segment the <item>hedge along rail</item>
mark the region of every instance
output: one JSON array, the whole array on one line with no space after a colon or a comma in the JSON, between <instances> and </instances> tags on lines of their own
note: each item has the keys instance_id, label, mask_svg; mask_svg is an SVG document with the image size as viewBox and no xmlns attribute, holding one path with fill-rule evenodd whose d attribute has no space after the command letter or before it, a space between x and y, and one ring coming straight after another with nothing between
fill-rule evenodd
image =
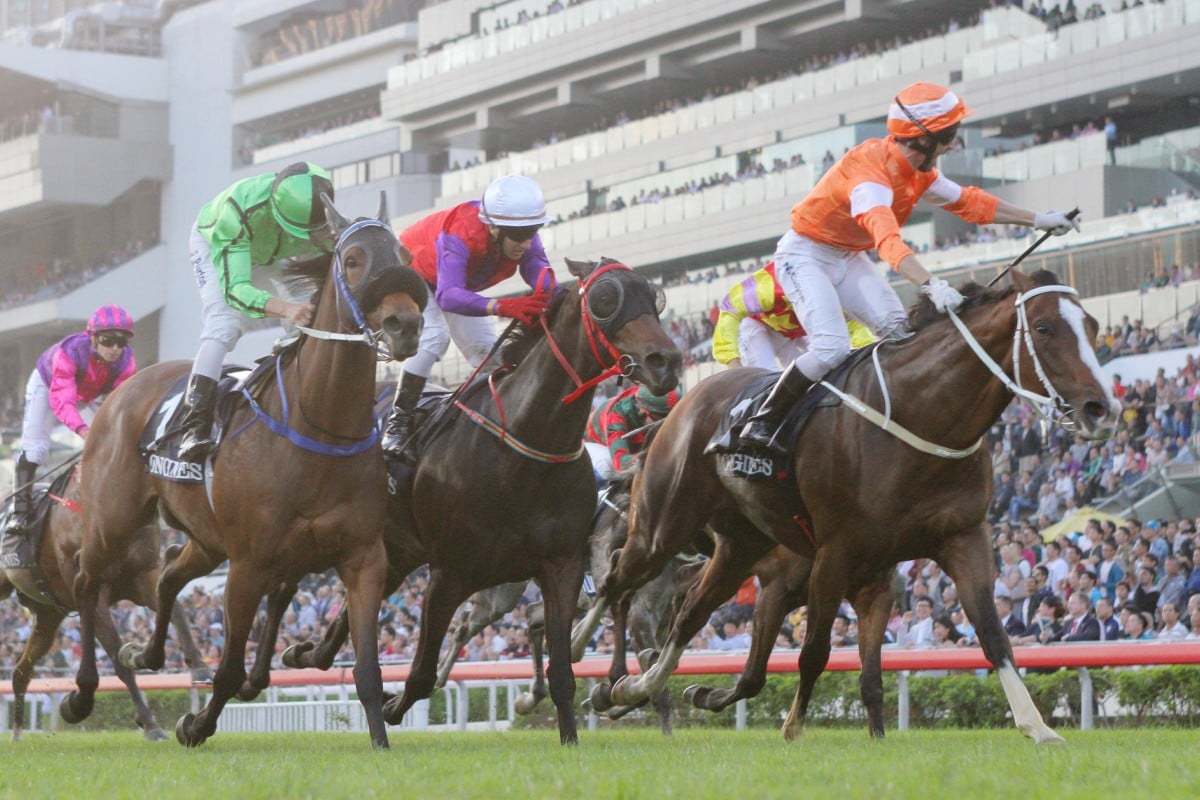
<instances>
[{"instance_id":1,"label":"hedge along rail","mask_svg":"<svg viewBox=\"0 0 1200 800\"><path fill-rule=\"evenodd\" d=\"M1081 729L1093 728L1093 691L1088 668L1175 665L1200 665L1200 640L1171 642L1107 643L1079 643L1014 648L1017 668L1070 668L1079 670L1081 685ZM882 670L899 673L899 730L907 730L909 703L907 673L919 670L972 670L993 668L978 647L939 650L905 649L892 646L882 649ZM467 731L465 692L467 688L488 688L492 693L500 685L533 680L533 665L529 659L493 662L458 662L451 672L448 683L454 683L462 697L455 727ZM271 687L286 688L354 686L353 667L336 667L327 671L314 669L276 670L271 673ZM745 668L746 652L700 652L683 655L674 675L738 674ZM138 681L143 690L191 690L194 705L199 702L199 694L208 685L194 685L187 673L139 674ZM63 695L76 688L72 678L44 678L31 681L27 694ZM591 680L607 678L610 662L606 657L588 657L575 665L575 677ZM799 650L775 651L769 658L767 673L797 674ZM862 668L856 647L832 651L827 671L856 671ZM383 665L382 676L384 683L403 683L409 676L410 664ZM13 694L11 681L0 681L0 730L7 729L8 710ZM124 691L125 687L116 676L103 676L97 691ZM745 701L738 702L737 728L744 728ZM641 671L635 658L627 662L631 675Z\"/></svg>"}]
</instances>

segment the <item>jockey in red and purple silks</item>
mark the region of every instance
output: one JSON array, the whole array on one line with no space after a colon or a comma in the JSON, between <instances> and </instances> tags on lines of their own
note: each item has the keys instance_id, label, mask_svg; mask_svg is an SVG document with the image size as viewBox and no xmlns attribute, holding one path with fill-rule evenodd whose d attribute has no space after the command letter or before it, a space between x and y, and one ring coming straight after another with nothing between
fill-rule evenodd
<instances>
[{"instance_id":1,"label":"jockey in red and purple silks","mask_svg":"<svg viewBox=\"0 0 1200 800\"><path fill-rule=\"evenodd\" d=\"M435 363L445 355L452 339L472 367L482 363L498 338L492 317L508 317L531 325L547 307L556 283L537 231L550 220L541 190L533 180L519 175L506 175L489 184L481 201L471 201L434 213L409 226L399 236L401 242L412 254L411 267L423 276L432 289L436 302L427 304L417 353L404 362L404 371L384 433L383 446L386 453L399 456L410 435L414 410ZM527 296L491 298L478 294L518 273L535 292Z\"/></svg>"}]
</instances>

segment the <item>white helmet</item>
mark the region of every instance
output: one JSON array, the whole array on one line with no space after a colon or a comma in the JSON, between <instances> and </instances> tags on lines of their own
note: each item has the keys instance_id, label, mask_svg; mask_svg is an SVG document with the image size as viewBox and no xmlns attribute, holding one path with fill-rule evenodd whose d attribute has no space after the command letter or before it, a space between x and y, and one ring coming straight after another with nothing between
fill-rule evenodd
<instances>
[{"instance_id":1,"label":"white helmet","mask_svg":"<svg viewBox=\"0 0 1200 800\"><path fill-rule=\"evenodd\" d=\"M510 174L498 178L490 183L484 192L479 214L480 221L486 224L501 227L530 227L543 225L552 220L546 211L545 201L542 192L536 182L529 178L521 175Z\"/></svg>"}]
</instances>

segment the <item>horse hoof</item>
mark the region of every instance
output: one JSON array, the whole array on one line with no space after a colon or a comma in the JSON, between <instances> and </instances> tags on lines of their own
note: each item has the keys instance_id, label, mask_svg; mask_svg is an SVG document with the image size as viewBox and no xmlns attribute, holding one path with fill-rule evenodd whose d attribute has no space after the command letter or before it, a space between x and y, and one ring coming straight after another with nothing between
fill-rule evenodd
<instances>
[{"instance_id":1,"label":"horse hoof","mask_svg":"<svg viewBox=\"0 0 1200 800\"><path fill-rule=\"evenodd\" d=\"M798 741L801 739L803 728L798 725L785 724L782 729L782 731L785 741L790 742Z\"/></svg>"},{"instance_id":2,"label":"horse hoof","mask_svg":"<svg viewBox=\"0 0 1200 800\"><path fill-rule=\"evenodd\" d=\"M242 702L250 702L256 699L261 692L260 688L247 682L243 684L237 694L237 698Z\"/></svg>"},{"instance_id":3,"label":"horse hoof","mask_svg":"<svg viewBox=\"0 0 1200 800\"><path fill-rule=\"evenodd\" d=\"M169 738L168 734L162 729L156 726L144 732L144 740L154 742L167 741Z\"/></svg>"},{"instance_id":4,"label":"horse hoof","mask_svg":"<svg viewBox=\"0 0 1200 800\"><path fill-rule=\"evenodd\" d=\"M196 747L203 743L204 739L198 736L194 730L194 726L195 714L189 712L181 717L178 721L175 727L175 733L177 741L185 747Z\"/></svg>"},{"instance_id":5,"label":"horse hoof","mask_svg":"<svg viewBox=\"0 0 1200 800\"><path fill-rule=\"evenodd\" d=\"M649 698L639 691L637 678L627 675L620 678L612 687L610 694L611 701L615 705L639 705Z\"/></svg>"},{"instance_id":6,"label":"horse hoof","mask_svg":"<svg viewBox=\"0 0 1200 800\"><path fill-rule=\"evenodd\" d=\"M1036 745L1066 745L1065 739L1049 728L1044 728L1037 736L1033 737Z\"/></svg>"},{"instance_id":7,"label":"horse hoof","mask_svg":"<svg viewBox=\"0 0 1200 800\"><path fill-rule=\"evenodd\" d=\"M285 667L294 668L304 668L310 665L304 663L305 658L315 647L314 643L307 641L287 647L281 656L281 662Z\"/></svg>"},{"instance_id":8,"label":"horse hoof","mask_svg":"<svg viewBox=\"0 0 1200 800\"><path fill-rule=\"evenodd\" d=\"M142 670L143 666L139 662L145 648L141 643L133 642L129 642L121 646L118 655L118 660L121 665L132 670Z\"/></svg>"},{"instance_id":9,"label":"horse hoof","mask_svg":"<svg viewBox=\"0 0 1200 800\"><path fill-rule=\"evenodd\" d=\"M648 671L656 662L660 654L658 650L651 648L647 648L640 651L637 655L637 659L642 672Z\"/></svg>"},{"instance_id":10,"label":"horse hoof","mask_svg":"<svg viewBox=\"0 0 1200 800\"><path fill-rule=\"evenodd\" d=\"M170 563L176 559L183 549L183 545L177 543L168 546L164 551L163 560L164 565Z\"/></svg>"},{"instance_id":11,"label":"horse hoof","mask_svg":"<svg viewBox=\"0 0 1200 800\"><path fill-rule=\"evenodd\" d=\"M588 694L592 709L596 713L605 713L614 706L611 695L611 686L606 683L597 683Z\"/></svg>"},{"instance_id":12,"label":"horse hoof","mask_svg":"<svg viewBox=\"0 0 1200 800\"><path fill-rule=\"evenodd\" d=\"M683 698L685 702L690 704L699 709L706 709L705 701L711 692L711 688L697 684L694 684L687 687L683 693Z\"/></svg>"},{"instance_id":13,"label":"horse hoof","mask_svg":"<svg viewBox=\"0 0 1200 800\"><path fill-rule=\"evenodd\" d=\"M12 732L11 741L15 743L21 741L22 731L18 729L14 729Z\"/></svg>"},{"instance_id":14,"label":"horse hoof","mask_svg":"<svg viewBox=\"0 0 1200 800\"><path fill-rule=\"evenodd\" d=\"M514 702L514 709L517 714L525 716L533 712L541 699L530 692L523 692L518 696Z\"/></svg>"},{"instance_id":15,"label":"horse hoof","mask_svg":"<svg viewBox=\"0 0 1200 800\"><path fill-rule=\"evenodd\" d=\"M83 700L77 691L72 691L60 702L60 717L69 724L79 724L90 715L92 708L92 702Z\"/></svg>"},{"instance_id":16,"label":"horse hoof","mask_svg":"<svg viewBox=\"0 0 1200 800\"><path fill-rule=\"evenodd\" d=\"M383 704L384 718L386 723L392 725L398 725L402 722L404 714L401 704L401 698L394 696Z\"/></svg>"}]
</instances>

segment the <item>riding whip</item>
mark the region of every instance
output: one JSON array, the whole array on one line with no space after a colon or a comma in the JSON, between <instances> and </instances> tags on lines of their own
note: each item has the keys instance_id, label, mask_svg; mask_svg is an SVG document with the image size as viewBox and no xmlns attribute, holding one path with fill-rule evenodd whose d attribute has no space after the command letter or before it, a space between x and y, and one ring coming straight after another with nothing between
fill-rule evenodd
<instances>
[{"instance_id":1,"label":"riding whip","mask_svg":"<svg viewBox=\"0 0 1200 800\"><path fill-rule=\"evenodd\" d=\"M1052 235L1052 231L1045 231L1040 237L990 281L986 285L986 287L991 287L1011 270L1017 266L1029 255ZM1080 214L1080 209L1077 207L1065 215L1067 219L1072 220Z\"/></svg>"}]
</instances>

